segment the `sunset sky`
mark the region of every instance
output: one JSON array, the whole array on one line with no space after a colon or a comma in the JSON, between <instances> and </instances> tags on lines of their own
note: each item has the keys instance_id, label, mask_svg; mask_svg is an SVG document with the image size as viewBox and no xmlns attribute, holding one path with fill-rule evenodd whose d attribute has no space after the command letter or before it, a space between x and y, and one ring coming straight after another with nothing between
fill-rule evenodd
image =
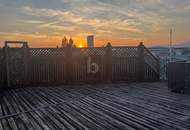
<instances>
[{"instance_id":1,"label":"sunset sky","mask_svg":"<svg viewBox=\"0 0 190 130\"><path fill-rule=\"evenodd\" d=\"M95 36L95 40L96 46L102 46L109 42L111 42L114 46L127 45L136 45L142 41L149 46L154 45L169 44L169 32L170 28L174 28L174 39L175 43L181 43L190 41L190 0L0 0L0 43L2 43L6 40L21 40L28 41L32 47L54 47L61 44L61 40L63 36L72 37L77 45L81 44L86 45L86 36L91 34Z\"/></svg>"}]
</instances>

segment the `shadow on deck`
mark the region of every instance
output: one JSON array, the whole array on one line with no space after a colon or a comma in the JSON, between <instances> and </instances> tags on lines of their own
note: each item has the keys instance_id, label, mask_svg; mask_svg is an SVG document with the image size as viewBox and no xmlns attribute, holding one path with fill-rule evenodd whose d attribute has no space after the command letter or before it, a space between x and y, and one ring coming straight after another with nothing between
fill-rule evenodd
<instances>
[{"instance_id":1,"label":"shadow on deck","mask_svg":"<svg viewBox=\"0 0 190 130\"><path fill-rule=\"evenodd\" d=\"M190 129L190 96L171 93L167 88L166 83L122 83L118 84L83 85L70 88L70 86L58 87L48 87L26 88L11 90L1 92L0 105L0 129L13 129L18 130L33 129L37 130L44 129L98 129L96 130L105 129L122 129L126 130L141 129L170 129L172 130L177 129L181 130Z\"/></svg>"}]
</instances>

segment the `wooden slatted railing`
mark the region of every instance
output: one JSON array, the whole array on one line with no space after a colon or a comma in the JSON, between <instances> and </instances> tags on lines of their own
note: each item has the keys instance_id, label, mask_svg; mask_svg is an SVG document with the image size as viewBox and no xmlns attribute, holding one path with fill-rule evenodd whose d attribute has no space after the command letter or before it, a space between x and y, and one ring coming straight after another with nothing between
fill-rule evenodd
<instances>
[{"instance_id":1,"label":"wooden slatted railing","mask_svg":"<svg viewBox=\"0 0 190 130\"><path fill-rule=\"evenodd\" d=\"M159 59L154 56L145 46L144 48L144 53L145 69L145 80L149 81L150 79L150 81L153 80L158 80L160 76L160 63Z\"/></svg>"},{"instance_id":2,"label":"wooden slatted railing","mask_svg":"<svg viewBox=\"0 0 190 130\"><path fill-rule=\"evenodd\" d=\"M122 81L120 80L129 81L154 81L159 80L159 62L142 43L138 46L126 47L113 47L109 43L107 47L93 48L74 48L68 45L67 47L63 48L23 48L24 52L19 53L20 55L24 54L23 59L24 65L18 66L23 71L21 75L23 80L19 81L26 85L46 83L47 84L59 84L79 82L84 82L95 81L93 82L102 81ZM4 74L5 73L3 68L1 65L0 70L0 82L6 81L6 77ZM0 53L0 60L3 66L5 62L3 59L4 53L1 48ZM16 62L9 66L10 71L14 71L13 67L17 64ZM7 48L9 55L11 55L11 49Z\"/></svg>"}]
</instances>

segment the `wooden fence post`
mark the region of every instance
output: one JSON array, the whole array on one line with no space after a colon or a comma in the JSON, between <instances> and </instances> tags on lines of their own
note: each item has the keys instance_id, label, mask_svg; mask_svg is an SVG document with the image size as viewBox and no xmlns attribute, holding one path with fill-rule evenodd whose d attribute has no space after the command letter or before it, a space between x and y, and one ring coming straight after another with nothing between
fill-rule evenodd
<instances>
[{"instance_id":1,"label":"wooden fence post","mask_svg":"<svg viewBox=\"0 0 190 130\"><path fill-rule=\"evenodd\" d=\"M72 53L72 45L68 44L67 43L66 50L66 58L65 56L66 62L66 83L71 83L72 82L73 68Z\"/></svg>"},{"instance_id":2,"label":"wooden fence post","mask_svg":"<svg viewBox=\"0 0 190 130\"><path fill-rule=\"evenodd\" d=\"M24 86L25 84L28 85L29 83L29 59L30 61L29 55L30 57L28 43L27 42L25 43L23 43L24 55L23 60L24 64L24 68L23 77L24 75L23 80L24 80L23 82Z\"/></svg>"},{"instance_id":3,"label":"wooden fence post","mask_svg":"<svg viewBox=\"0 0 190 130\"><path fill-rule=\"evenodd\" d=\"M144 81L145 71L145 67L144 52L144 47L143 42L141 42L138 47L138 72L137 76L139 81Z\"/></svg>"},{"instance_id":4,"label":"wooden fence post","mask_svg":"<svg viewBox=\"0 0 190 130\"><path fill-rule=\"evenodd\" d=\"M4 87L7 87L8 86L7 81L7 76L6 78L7 74L6 71L7 73L6 68L6 58L5 49L5 45L2 49L2 53L3 59L1 63L2 63L2 68L3 66L2 71L3 76L2 74L3 77L1 78L3 79L2 83Z\"/></svg>"},{"instance_id":5,"label":"wooden fence post","mask_svg":"<svg viewBox=\"0 0 190 130\"><path fill-rule=\"evenodd\" d=\"M110 82L111 80L112 82L112 47L111 43L108 43L106 47L106 61L105 59L106 65L106 80Z\"/></svg>"},{"instance_id":6,"label":"wooden fence post","mask_svg":"<svg viewBox=\"0 0 190 130\"><path fill-rule=\"evenodd\" d=\"M5 48L4 46L5 50L5 55L6 69L6 74L7 86L10 87L11 86L10 77L9 63L7 62L9 61L8 58L9 58L8 55L8 44L9 43L5 42Z\"/></svg>"}]
</instances>

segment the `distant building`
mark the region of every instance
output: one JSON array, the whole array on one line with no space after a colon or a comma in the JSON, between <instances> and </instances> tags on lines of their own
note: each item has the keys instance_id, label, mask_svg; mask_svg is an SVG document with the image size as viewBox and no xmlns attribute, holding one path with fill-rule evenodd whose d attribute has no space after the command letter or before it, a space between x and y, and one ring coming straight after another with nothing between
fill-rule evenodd
<instances>
[{"instance_id":1,"label":"distant building","mask_svg":"<svg viewBox=\"0 0 190 130\"><path fill-rule=\"evenodd\" d=\"M73 46L74 44L74 40L73 42L72 38L70 38L69 43L69 45Z\"/></svg>"},{"instance_id":2,"label":"distant building","mask_svg":"<svg viewBox=\"0 0 190 130\"><path fill-rule=\"evenodd\" d=\"M62 43L61 47L66 47L66 46L68 43L68 41L66 37L64 36L63 40L62 38Z\"/></svg>"},{"instance_id":3,"label":"distant building","mask_svg":"<svg viewBox=\"0 0 190 130\"><path fill-rule=\"evenodd\" d=\"M87 37L87 46L90 47L94 47L94 37L95 36L91 35Z\"/></svg>"},{"instance_id":4,"label":"distant building","mask_svg":"<svg viewBox=\"0 0 190 130\"><path fill-rule=\"evenodd\" d=\"M71 45L72 47L76 47L74 44L74 42L72 38L71 38L68 40L64 35L64 39L63 37L61 47L63 48L67 46L67 45Z\"/></svg>"}]
</instances>

